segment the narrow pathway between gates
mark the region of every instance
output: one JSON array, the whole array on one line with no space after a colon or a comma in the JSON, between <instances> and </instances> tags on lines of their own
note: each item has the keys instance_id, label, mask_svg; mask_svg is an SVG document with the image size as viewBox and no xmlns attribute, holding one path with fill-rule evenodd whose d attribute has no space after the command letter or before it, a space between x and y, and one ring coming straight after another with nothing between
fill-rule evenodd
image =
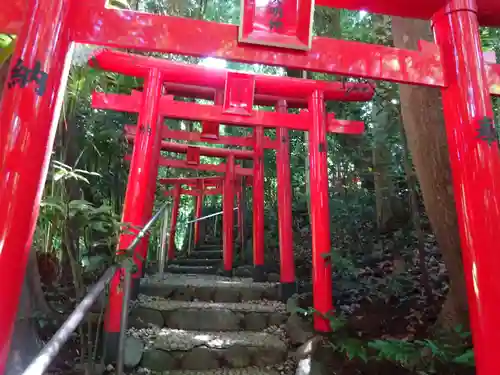
<instances>
[{"instance_id":1,"label":"narrow pathway between gates","mask_svg":"<svg viewBox=\"0 0 500 375\"><path fill-rule=\"evenodd\" d=\"M251 278L225 277L216 275L221 272L222 258L222 245L208 244L195 249L189 257L175 260L167 267L167 271L161 278L158 273L146 276L141 285L139 298L131 310L125 356L125 367L135 368L135 373L202 374L294 374L297 367L295 351L291 351L286 331L301 329L300 325L290 322L285 303L280 301L278 282L254 282ZM303 331L304 339L309 336Z\"/></svg>"}]
</instances>

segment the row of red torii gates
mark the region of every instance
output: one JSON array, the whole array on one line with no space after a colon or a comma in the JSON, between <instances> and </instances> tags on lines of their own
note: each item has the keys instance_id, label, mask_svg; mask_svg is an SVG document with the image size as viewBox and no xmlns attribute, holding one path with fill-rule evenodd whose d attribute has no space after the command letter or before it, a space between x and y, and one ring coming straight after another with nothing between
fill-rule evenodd
<instances>
[{"instance_id":1,"label":"row of red torii gates","mask_svg":"<svg viewBox=\"0 0 500 375\"><path fill-rule=\"evenodd\" d=\"M312 232L314 246L313 269L314 308L320 313L315 316L315 328L319 331L330 331L328 316L333 310L331 265L327 256L331 252L330 235L326 132L357 133L363 132L364 124L358 121L337 120L332 114L326 115L326 100L347 101L369 101L374 95L373 86L367 83L322 82L285 77L254 75L175 63L164 60L105 50L94 54L89 61L91 65L105 70L144 78L143 92L134 91L129 95L93 93L93 107L139 113L138 126L129 125L125 129L126 136L134 145L132 155L127 156L131 163L122 220L135 226L143 226L151 216L159 166L224 172L223 195L223 264L225 274L230 275L233 267L234 235L234 201L237 176L252 176L253 194L253 248L254 280L263 282L264 254L264 167L263 154L265 148L277 148L277 172L281 283L283 299L295 293L295 275L293 255L289 139L288 129L309 131L309 138ZM114 347L120 330L123 289L118 287L121 279L118 273L111 287L109 307L105 327L110 347ZM163 141L163 137L245 145L252 147L253 151L193 146ZM174 131L161 124L164 117L202 121L202 133ZM255 127L250 144L243 137L221 137L218 129L220 121L230 125ZM174 240L180 185L178 180L175 189L168 252L170 258L174 257ZM164 95L172 83L180 95L214 100L214 106L174 100L173 94ZM135 250L140 255L136 261L139 270L133 277L137 289L141 274L141 259L146 258L148 242L145 238ZM222 165L200 164L200 155L226 158ZM255 102L275 105L276 112L254 111ZM160 150L186 154L185 160L160 157ZM126 248L135 234L121 234L118 249ZM235 159L253 159L253 169L238 167ZM264 136L264 128L277 128L276 141ZM279 86L290 87L290 97L280 97L276 91ZM288 113L288 107L308 108L298 114ZM200 86L205 88L200 96ZM261 98L255 92L265 95Z\"/></svg>"},{"instance_id":2,"label":"row of red torii gates","mask_svg":"<svg viewBox=\"0 0 500 375\"><path fill-rule=\"evenodd\" d=\"M422 42L418 51L312 36L312 14L315 5L312 0L271 0L260 3L242 0L242 17L240 26L166 16L159 16L105 8L103 0L8 0L0 14L0 31L19 35L0 109L0 274L7 287L2 290L0 316L0 374L5 365L52 147L75 42L130 49L197 56L212 56L240 62L266 64L326 73L440 88L442 96L470 312L478 375L496 375L500 330L495 328L500 312L500 285L496 277L500 264L500 252L496 251L500 242L500 163L498 142L490 95L500 95L500 66L481 50L479 26L500 26L500 2L493 0L422 0L417 5L407 1L381 0L317 0L317 5L431 20L436 43ZM324 108L325 100L341 100L332 83L284 78L212 72L208 75L193 67L163 68L166 62L106 51L97 54L95 61L103 69L145 78L143 92L115 102L139 114L132 158L123 219L138 226L150 215L154 193L152 187L157 177L162 135L172 131L161 126L159 116L254 127L256 140L265 127L309 131L312 242L315 285L323 285L325 290L315 290L315 306L320 312L328 310L332 284L319 282L330 277L330 265L319 255L330 251L328 198L326 174L327 132L330 128ZM177 102L169 96L192 90L191 96L215 98L216 92L225 92L222 101L197 111L193 103ZM266 102L275 105L280 100L309 109L298 114L252 111L253 105ZM113 334L113 311L120 311L114 303L119 300L116 292L110 301L106 330ZM259 161L265 143L246 140ZM229 155L225 167L216 166L227 181L233 173ZM317 330L328 330L325 318L318 316L314 324ZM261 191L260 180L253 170L253 192ZM355 84L347 92L371 96L371 87L357 93ZM125 248L132 238L122 234L119 248ZM207 124L206 133L216 134ZM256 253L260 242L254 240ZM138 210L134 216L131 206Z\"/></svg>"}]
</instances>

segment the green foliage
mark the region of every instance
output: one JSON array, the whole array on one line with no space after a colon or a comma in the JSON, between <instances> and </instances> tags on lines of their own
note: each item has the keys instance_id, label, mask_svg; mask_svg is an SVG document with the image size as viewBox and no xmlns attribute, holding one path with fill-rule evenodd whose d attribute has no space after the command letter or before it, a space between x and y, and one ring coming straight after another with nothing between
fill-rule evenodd
<instances>
[{"instance_id":1,"label":"green foliage","mask_svg":"<svg viewBox=\"0 0 500 375\"><path fill-rule=\"evenodd\" d=\"M361 360L366 363L369 359L368 356L368 352L367 348L362 340L355 338L348 338L344 340L340 340L338 343L331 343L331 347L336 351L343 354L350 360L357 359L357 358Z\"/></svg>"},{"instance_id":2,"label":"green foliage","mask_svg":"<svg viewBox=\"0 0 500 375\"><path fill-rule=\"evenodd\" d=\"M90 184L88 176L98 177L99 174L71 167L58 161L53 161L53 170L51 174L52 188L53 195L44 197L41 202L39 223L43 226L51 226L52 230L51 235L56 235L63 236L63 231L68 222L72 221L79 229L87 251L82 252L82 255L88 255L90 249L99 245L105 245L110 248L116 241L116 235L120 228L119 218L114 212L111 206L103 205L97 206L86 200L82 199L70 200L64 190L64 184L69 180L73 180L86 184ZM97 240L93 241L96 232L99 233ZM64 241L57 241L52 244L62 244ZM40 230L37 234L41 235Z\"/></svg>"},{"instance_id":3,"label":"green foliage","mask_svg":"<svg viewBox=\"0 0 500 375\"><path fill-rule=\"evenodd\" d=\"M5 34L0 33L0 49L6 48L7 47L15 40L15 36L11 35Z\"/></svg>"},{"instance_id":4,"label":"green foliage","mask_svg":"<svg viewBox=\"0 0 500 375\"><path fill-rule=\"evenodd\" d=\"M437 366L452 364L473 367L474 363L473 349L467 344L470 333L462 331L461 326L455 329L456 335L462 340L450 345L449 338L445 337L435 340L425 339L421 340L417 339L412 340L391 338L384 339L364 340L358 337L354 337L347 332L348 323L346 319L337 315L328 316L332 330L330 337L330 347L335 351L344 355L350 360L358 359L366 363L370 361L390 361L404 368L414 371L422 371L422 373L433 374L437 373Z\"/></svg>"}]
</instances>

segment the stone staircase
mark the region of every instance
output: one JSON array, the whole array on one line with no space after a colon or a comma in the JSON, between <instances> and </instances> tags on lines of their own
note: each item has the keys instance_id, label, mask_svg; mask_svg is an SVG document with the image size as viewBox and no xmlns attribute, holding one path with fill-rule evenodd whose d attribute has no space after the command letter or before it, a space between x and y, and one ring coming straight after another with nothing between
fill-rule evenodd
<instances>
[{"instance_id":1,"label":"stone staircase","mask_svg":"<svg viewBox=\"0 0 500 375\"><path fill-rule=\"evenodd\" d=\"M170 273L181 274L215 274L219 273L222 263L222 244L208 244L194 249L188 257L182 257L169 262L165 270Z\"/></svg>"},{"instance_id":2,"label":"stone staircase","mask_svg":"<svg viewBox=\"0 0 500 375\"><path fill-rule=\"evenodd\" d=\"M141 283L141 294L131 310L126 355L127 366L136 368L135 373L208 375L213 374L237 375L242 374L286 375L295 373L295 362L289 355L289 345L284 328L288 317L285 304L280 301L278 283L258 283L249 278L224 277L216 275L220 267L222 251L212 246L193 251L190 258L177 260L162 278L157 274L148 276Z\"/></svg>"}]
</instances>

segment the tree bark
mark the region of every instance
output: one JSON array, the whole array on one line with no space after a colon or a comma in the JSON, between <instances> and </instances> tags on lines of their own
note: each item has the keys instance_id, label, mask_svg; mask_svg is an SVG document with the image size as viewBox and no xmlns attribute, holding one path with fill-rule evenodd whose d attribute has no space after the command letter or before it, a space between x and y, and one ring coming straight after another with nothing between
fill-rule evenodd
<instances>
[{"instance_id":1,"label":"tree bark","mask_svg":"<svg viewBox=\"0 0 500 375\"><path fill-rule=\"evenodd\" d=\"M438 90L429 88L400 85L401 105L405 131L408 137L408 146L413 156L413 160L420 183L424 202L430 222L440 247L450 280L450 290L438 320L438 327L448 330L458 325L468 326L468 310L456 212L452 184L446 136L442 111L440 94ZM405 19L394 17L392 23L394 43L396 47L408 49L417 49L417 43L419 39L432 40L429 23L425 21Z\"/></svg>"},{"instance_id":2,"label":"tree bark","mask_svg":"<svg viewBox=\"0 0 500 375\"><path fill-rule=\"evenodd\" d=\"M388 142L391 131L390 119L387 110L380 105L373 104L373 109L374 113L373 120L374 125L373 130L372 162L374 175L374 186L376 202L377 226L380 232L386 232L397 228L392 228L393 223L397 221L395 218L399 215L402 210L401 204L396 197L392 171L391 169L392 163L392 153Z\"/></svg>"},{"instance_id":3,"label":"tree bark","mask_svg":"<svg viewBox=\"0 0 500 375\"><path fill-rule=\"evenodd\" d=\"M377 226L381 233L398 229L400 220L398 219L403 216L403 208L402 203L395 194L394 174L392 170L393 161L392 154L393 154L389 140L391 135L395 133L393 117L391 111L391 102L392 93L384 84L380 84L378 90L383 91L385 95L377 95L373 100L372 118L373 124L372 136L373 134L372 158L374 177L374 186L376 202ZM373 15L373 30L375 39L378 44L387 45L392 45L392 38L390 26L390 17L382 15Z\"/></svg>"}]
</instances>

